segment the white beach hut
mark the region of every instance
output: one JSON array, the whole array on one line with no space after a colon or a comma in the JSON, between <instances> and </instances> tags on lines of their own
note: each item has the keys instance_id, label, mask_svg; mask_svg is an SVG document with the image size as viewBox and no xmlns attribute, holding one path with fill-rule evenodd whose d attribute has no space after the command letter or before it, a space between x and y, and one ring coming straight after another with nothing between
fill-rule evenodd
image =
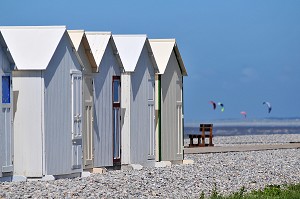
<instances>
[{"instance_id":1,"label":"white beach hut","mask_svg":"<svg viewBox=\"0 0 300 199\"><path fill-rule=\"evenodd\" d=\"M159 69L156 79L157 85L156 95L158 112L157 121L158 147L158 159L164 161L179 162L183 160L183 76L187 76L187 72L183 62L177 45L175 39L150 39L150 42L153 53Z\"/></svg>"},{"instance_id":2,"label":"white beach hut","mask_svg":"<svg viewBox=\"0 0 300 199\"><path fill-rule=\"evenodd\" d=\"M124 72L121 76L121 107L122 111L121 134L121 146L122 144L121 161L122 164L147 164L148 162L155 161L155 148L156 150L155 139L155 74L158 70L150 45L146 35L112 35L118 50L124 68Z\"/></svg>"},{"instance_id":3,"label":"white beach hut","mask_svg":"<svg viewBox=\"0 0 300 199\"><path fill-rule=\"evenodd\" d=\"M83 168L85 169L93 167L93 163L94 159L93 154L93 114L94 110L93 99L93 78L92 73L97 70L97 66L93 55L88 41L84 30L68 30L68 33L75 48L79 56L78 59L83 67L82 74L83 75L82 84L83 93L82 100L83 104L82 119L82 123L83 127L82 131L83 139Z\"/></svg>"},{"instance_id":4,"label":"white beach hut","mask_svg":"<svg viewBox=\"0 0 300 199\"><path fill-rule=\"evenodd\" d=\"M94 80L94 142L93 140L94 148L94 167L113 166L120 163L121 145L120 112L121 97L120 99L121 73L123 68L116 46L112 37L111 32L86 32L88 40L91 46L92 51L95 57L97 65L97 71L93 74Z\"/></svg>"},{"instance_id":5,"label":"white beach hut","mask_svg":"<svg viewBox=\"0 0 300 199\"><path fill-rule=\"evenodd\" d=\"M13 130L12 123L13 105L12 107L13 101L13 97L11 79L12 75L12 71L14 67L14 62L12 58L5 42L0 31L0 74L1 78L0 85L1 107L0 118L0 181L10 181L13 174Z\"/></svg>"},{"instance_id":6,"label":"white beach hut","mask_svg":"<svg viewBox=\"0 0 300 199\"><path fill-rule=\"evenodd\" d=\"M16 64L13 74L14 110L15 108L14 121L14 174L27 177L35 177L39 178L73 176L80 175L82 168L82 67L80 62L77 57L79 56L71 42L65 26L49 26L37 27L1 27L1 31L11 54Z\"/></svg>"}]
</instances>

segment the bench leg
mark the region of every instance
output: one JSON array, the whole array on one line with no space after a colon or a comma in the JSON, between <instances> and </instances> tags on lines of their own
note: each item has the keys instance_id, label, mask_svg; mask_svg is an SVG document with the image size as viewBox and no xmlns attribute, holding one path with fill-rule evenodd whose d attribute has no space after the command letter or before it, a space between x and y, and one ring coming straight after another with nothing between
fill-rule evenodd
<instances>
[{"instance_id":1,"label":"bench leg","mask_svg":"<svg viewBox=\"0 0 300 199\"><path fill-rule=\"evenodd\" d=\"M210 131L209 142L209 146L213 146L212 138L213 138L212 132L212 128Z\"/></svg>"},{"instance_id":2,"label":"bench leg","mask_svg":"<svg viewBox=\"0 0 300 199\"><path fill-rule=\"evenodd\" d=\"M190 146L189 144L190 147L193 146L193 139L194 138L190 137Z\"/></svg>"}]
</instances>

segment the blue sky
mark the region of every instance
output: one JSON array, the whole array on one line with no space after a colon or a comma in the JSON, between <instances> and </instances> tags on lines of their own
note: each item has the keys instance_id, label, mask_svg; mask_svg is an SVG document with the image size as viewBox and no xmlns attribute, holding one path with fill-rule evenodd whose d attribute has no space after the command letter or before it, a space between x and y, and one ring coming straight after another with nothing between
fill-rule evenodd
<instances>
[{"instance_id":1,"label":"blue sky","mask_svg":"<svg viewBox=\"0 0 300 199\"><path fill-rule=\"evenodd\" d=\"M246 1L200 0L179 1L175 0L153 1L130 0L126 1L114 1L88 0L84 1L70 0L53 0L49 1L35 0L20 1L16 0L5 0L1 2L0 25L67 25L67 29L83 29L93 31L111 31L115 34L147 34L149 38L176 38L183 59L189 75L184 80L184 88L185 122L233 118L242 119L241 111L246 111L249 118L280 117L300 117L300 1L296 0L250 0ZM210 101L221 102L225 105L225 111L213 110ZM263 100L271 102L273 107L272 113L268 115L266 106L262 105Z\"/></svg>"}]
</instances>

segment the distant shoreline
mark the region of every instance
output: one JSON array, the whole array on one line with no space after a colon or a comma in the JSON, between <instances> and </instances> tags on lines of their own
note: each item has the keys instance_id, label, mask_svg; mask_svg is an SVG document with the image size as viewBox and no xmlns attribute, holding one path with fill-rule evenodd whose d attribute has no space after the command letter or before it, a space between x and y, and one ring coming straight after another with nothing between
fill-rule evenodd
<instances>
[{"instance_id":1,"label":"distant shoreline","mask_svg":"<svg viewBox=\"0 0 300 199\"><path fill-rule=\"evenodd\" d=\"M300 125L273 125L269 124L261 125L253 125L249 124L237 125L233 125L235 124L229 125L214 125L213 130L213 135L216 136L231 136L252 135L262 135L283 134L300 134ZM190 134L196 134L200 133L199 128L200 127L189 127L185 126L184 131L184 137L187 138L189 133Z\"/></svg>"},{"instance_id":2,"label":"distant shoreline","mask_svg":"<svg viewBox=\"0 0 300 199\"><path fill-rule=\"evenodd\" d=\"M201 123L210 123L214 125L214 127L263 127L300 127L300 118L297 118L293 119L242 119L238 120L234 119L230 120L210 120L194 122L187 122L185 123L185 127L199 127L200 122Z\"/></svg>"}]
</instances>

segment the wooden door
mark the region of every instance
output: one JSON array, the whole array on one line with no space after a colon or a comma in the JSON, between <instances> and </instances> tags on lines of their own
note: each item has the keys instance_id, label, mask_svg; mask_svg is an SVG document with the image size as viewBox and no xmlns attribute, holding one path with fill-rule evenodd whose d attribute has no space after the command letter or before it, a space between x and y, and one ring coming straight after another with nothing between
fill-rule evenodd
<instances>
[{"instance_id":1,"label":"wooden door","mask_svg":"<svg viewBox=\"0 0 300 199\"><path fill-rule=\"evenodd\" d=\"M148 112L149 124L148 129L149 135L148 133L149 138L148 147L148 159L150 160L155 159L155 99L155 91L154 93L155 80L153 76L151 76L148 80Z\"/></svg>"},{"instance_id":2,"label":"wooden door","mask_svg":"<svg viewBox=\"0 0 300 199\"><path fill-rule=\"evenodd\" d=\"M182 81L178 80L176 83L176 111L177 129L177 155L179 159L181 159L183 154L183 125L182 108Z\"/></svg>"},{"instance_id":3,"label":"wooden door","mask_svg":"<svg viewBox=\"0 0 300 199\"><path fill-rule=\"evenodd\" d=\"M78 169L82 168L82 75L80 71L75 71L71 74L72 78L72 119L73 117L72 126L72 169Z\"/></svg>"},{"instance_id":4,"label":"wooden door","mask_svg":"<svg viewBox=\"0 0 300 199\"><path fill-rule=\"evenodd\" d=\"M91 75L84 75L83 90L84 105L83 114L83 150L83 156L84 168L93 168L94 156L93 134L93 80Z\"/></svg>"},{"instance_id":5,"label":"wooden door","mask_svg":"<svg viewBox=\"0 0 300 199\"><path fill-rule=\"evenodd\" d=\"M2 76L2 113L4 116L4 120L2 121L4 132L4 137L0 139L4 139L4 157L5 161L3 165L0 166L2 166L1 171L4 173L9 172L13 172L13 161L12 156L13 152L12 131L12 84L11 74L6 74Z\"/></svg>"},{"instance_id":6,"label":"wooden door","mask_svg":"<svg viewBox=\"0 0 300 199\"><path fill-rule=\"evenodd\" d=\"M113 113L113 159L114 164L119 164L121 161L121 133L120 122L121 118L120 113L121 95L120 90L121 92L121 85L120 76L113 76L112 89L112 93Z\"/></svg>"}]
</instances>

